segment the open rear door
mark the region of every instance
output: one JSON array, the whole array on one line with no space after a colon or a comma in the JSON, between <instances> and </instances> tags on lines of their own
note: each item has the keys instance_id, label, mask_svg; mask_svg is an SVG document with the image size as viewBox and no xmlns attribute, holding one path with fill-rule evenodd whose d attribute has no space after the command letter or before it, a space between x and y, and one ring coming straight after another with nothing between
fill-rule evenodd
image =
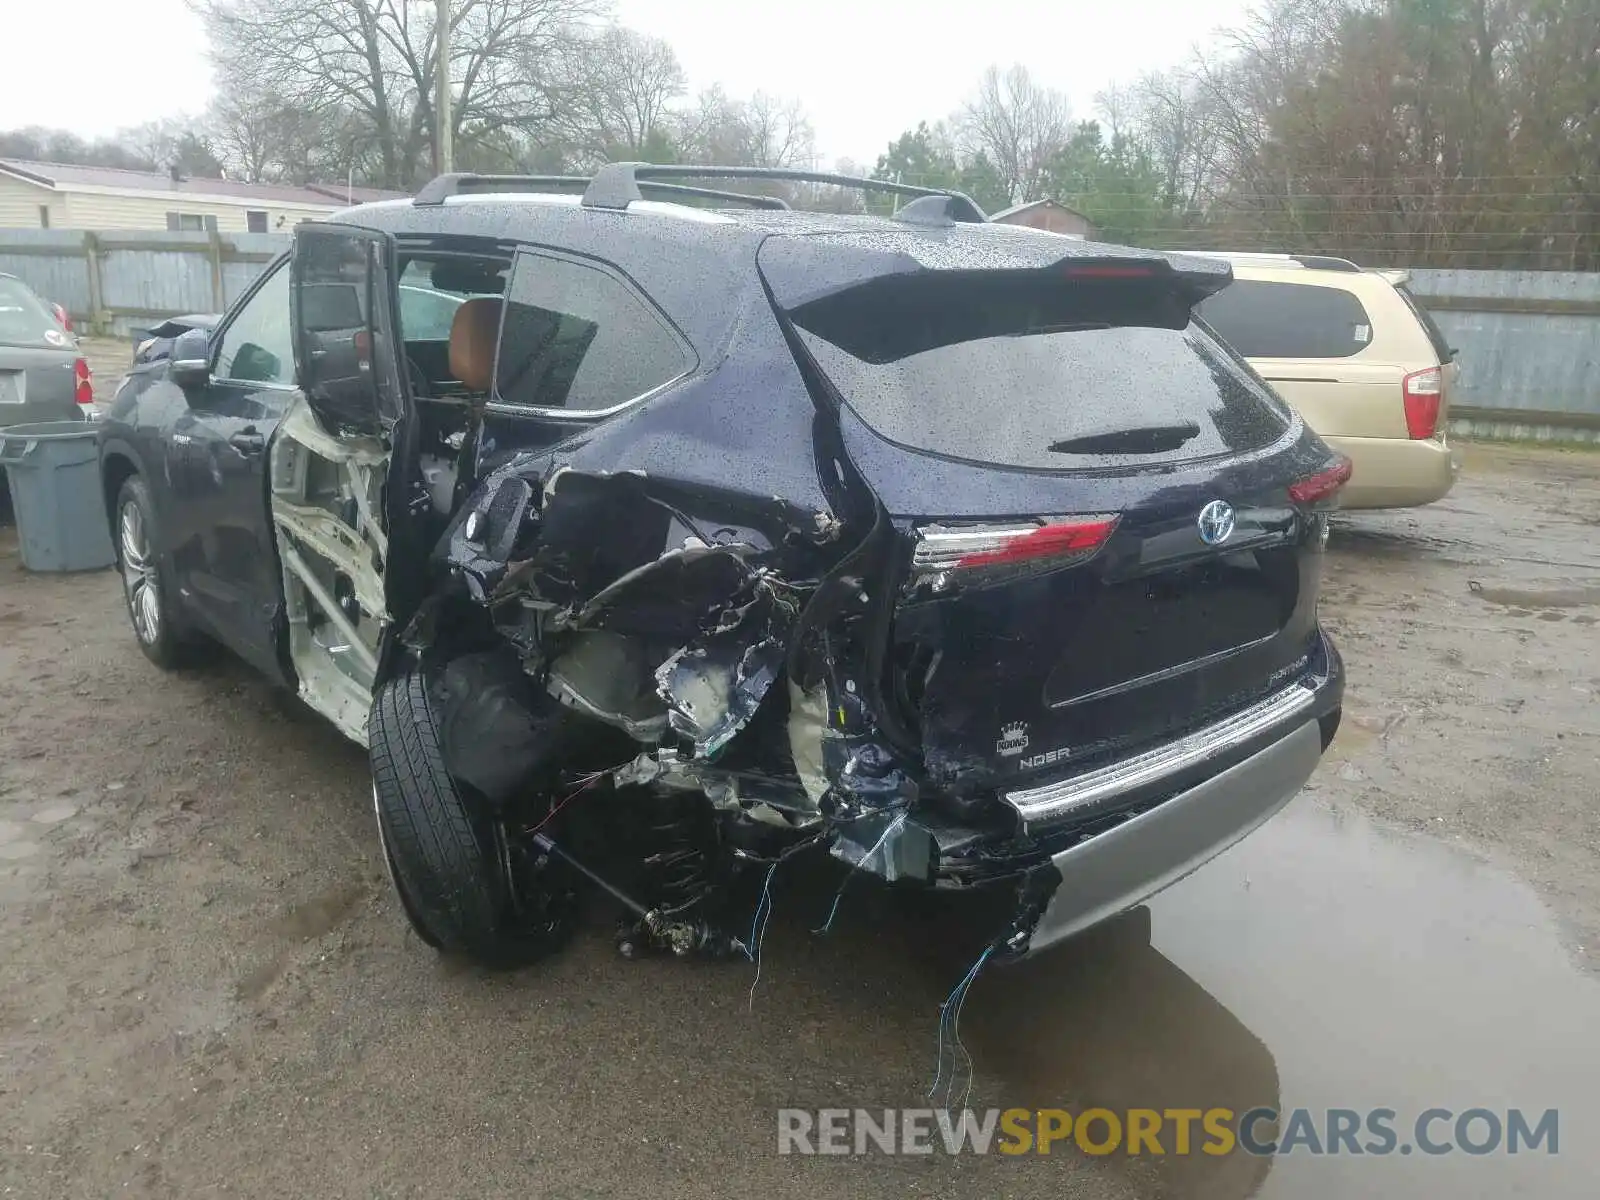
<instances>
[{"instance_id":1,"label":"open rear door","mask_svg":"<svg viewBox=\"0 0 1600 1200\"><path fill-rule=\"evenodd\" d=\"M394 247L388 234L330 224L303 226L297 231L292 268L292 312L295 356L301 392L280 426L270 451L271 512L284 589L288 652L301 698L357 743L365 744L367 715L384 636L392 622L385 581L390 555L390 517L384 508L396 440L404 438L409 399L401 366Z\"/></svg>"},{"instance_id":2,"label":"open rear door","mask_svg":"<svg viewBox=\"0 0 1600 1200\"><path fill-rule=\"evenodd\" d=\"M293 264L292 313L298 376L310 407L330 435L390 433L405 409L404 377L399 360L395 253L393 239L386 233L349 226L308 224L296 231Z\"/></svg>"}]
</instances>

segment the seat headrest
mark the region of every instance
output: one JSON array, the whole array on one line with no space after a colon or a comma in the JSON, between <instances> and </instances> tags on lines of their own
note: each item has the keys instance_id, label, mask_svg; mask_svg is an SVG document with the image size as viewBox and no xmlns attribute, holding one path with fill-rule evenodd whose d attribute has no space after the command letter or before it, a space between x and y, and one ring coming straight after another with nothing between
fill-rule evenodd
<instances>
[{"instance_id":1,"label":"seat headrest","mask_svg":"<svg viewBox=\"0 0 1600 1200\"><path fill-rule=\"evenodd\" d=\"M503 301L496 297L477 297L465 301L457 309L453 318L449 346L449 363L451 374L471 391L488 393L492 388L495 352Z\"/></svg>"}]
</instances>

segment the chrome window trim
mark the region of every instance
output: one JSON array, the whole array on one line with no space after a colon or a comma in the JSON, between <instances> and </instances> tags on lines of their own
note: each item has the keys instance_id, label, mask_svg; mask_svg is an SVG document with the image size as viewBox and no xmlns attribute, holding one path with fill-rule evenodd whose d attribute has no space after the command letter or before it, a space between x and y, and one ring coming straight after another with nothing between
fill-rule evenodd
<instances>
[{"instance_id":1,"label":"chrome window trim","mask_svg":"<svg viewBox=\"0 0 1600 1200\"><path fill-rule=\"evenodd\" d=\"M519 248L513 258L511 270L508 274L496 340L490 398L485 404L485 411L498 415L543 417L579 423L609 417L655 397L693 375L699 368L699 355L694 345L667 313L628 275L610 263L584 255L564 252L550 247L525 245ZM676 340L685 353L686 368L682 373L635 396L604 409L578 409L518 404L501 400L499 392L500 358L506 318L511 304L511 290L519 268L524 260L545 258L590 268L616 281L636 299Z\"/></svg>"},{"instance_id":2,"label":"chrome window trim","mask_svg":"<svg viewBox=\"0 0 1600 1200\"><path fill-rule=\"evenodd\" d=\"M486 402L484 410L498 415L521 416L535 416L579 422L609 417L635 405L645 402L674 387L695 374L695 367L683 373L623 402L605 409L572 409L514 404L497 399Z\"/></svg>"}]
</instances>

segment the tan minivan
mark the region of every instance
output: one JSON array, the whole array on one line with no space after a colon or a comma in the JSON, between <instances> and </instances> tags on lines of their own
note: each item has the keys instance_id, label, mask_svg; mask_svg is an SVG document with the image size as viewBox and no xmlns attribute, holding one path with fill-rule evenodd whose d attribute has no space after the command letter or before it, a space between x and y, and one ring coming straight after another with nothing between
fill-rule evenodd
<instances>
[{"instance_id":1,"label":"tan minivan","mask_svg":"<svg viewBox=\"0 0 1600 1200\"><path fill-rule=\"evenodd\" d=\"M1236 282L1199 305L1199 315L1243 356L1328 444L1351 458L1354 474L1340 497L1342 508L1412 507L1438 500L1449 492L1458 470L1446 441L1448 404L1458 371L1454 354L1434 322L1406 289L1406 272L1364 270L1345 260L1315 255L1208 254L1231 262Z\"/></svg>"}]
</instances>

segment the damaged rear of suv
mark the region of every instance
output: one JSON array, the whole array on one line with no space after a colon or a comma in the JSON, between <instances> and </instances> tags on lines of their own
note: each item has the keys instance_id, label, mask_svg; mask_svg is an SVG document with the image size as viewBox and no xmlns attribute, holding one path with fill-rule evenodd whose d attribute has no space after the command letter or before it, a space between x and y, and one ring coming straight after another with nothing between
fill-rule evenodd
<instances>
[{"instance_id":1,"label":"damaged rear of suv","mask_svg":"<svg viewBox=\"0 0 1600 1200\"><path fill-rule=\"evenodd\" d=\"M659 181L750 173L624 164L572 181L443 177L410 202L362 206L299 233L293 289L301 392L270 448L271 515L284 586L285 674L371 754L378 822L395 885L416 931L433 946L499 966L530 962L561 944L583 891L603 891L627 912L626 950L739 951L749 914L728 911L734 880L810 849L885 880L948 889L1009 889L1011 914L990 945L1002 957L1035 951L1142 900L1240 839L1299 791L1338 726L1343 669L1316 616L1326 514L1349 471L1190 310L1231 280L1223 263L1106 246L990 223L962 196L920 192L892 218L792 213L779 201ZM454 311L447 342L410 337L401 281Z\"/></svg>"}]
</instances>

